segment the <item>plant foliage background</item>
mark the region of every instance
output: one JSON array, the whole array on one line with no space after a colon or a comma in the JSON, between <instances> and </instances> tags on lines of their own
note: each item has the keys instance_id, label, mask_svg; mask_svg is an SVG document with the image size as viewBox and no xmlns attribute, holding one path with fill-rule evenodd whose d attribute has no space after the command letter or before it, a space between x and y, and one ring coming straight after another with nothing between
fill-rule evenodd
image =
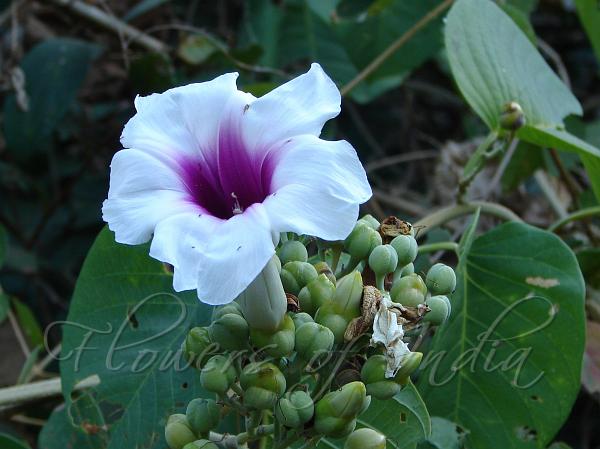
<instances>
[{"instance_id":1,"label":"plant foliage background","mask_svg":"<svg viewBox=\"0 0 600 449\"><path fill-rule=\"evenodd\" d=\"M365 211L379 217L394 214L416 223L433 210L456 202L463 173L476 175L464 193L464 200L495 202L510 208L524 223L505 223L484 212L424 231L423 243L460 239L459 289L454 293L452 318L426 345L447 357L429 363L417 379L384 409L373 407L360 419L386 433L395 448L599 448L598 419L600 415L600 224L593 214L563 226L556 223L573 212L598 210L600 194L600 8L595 0L244 0L84 0L0 0L0 84L2 88L0 158L0 387L61 375L65 395L0 412L0 447L164 448L161 430L167 415L179 410L188 399L202 394L197 375L168 364L190 326L200 324L210 312L190 294L170 294L171 274L147 256L147 248L118 246L101 222L100 206L107 193L109 165L124 123L133 113L133 98L232 71L240 71L239 88L260 95L306 69L311 61L319 62L344 93L341 117L325 129L326 138L346 138L357 148L375 192ZM489 160L477 147L485 137L498 135L502 107L511 100L520 103L527 121L503 156ZM476 357L463 356L464 367L454 366L505 309L512 311L489 338L507 339L503 346L483 345ZM101 349L104 358L91 351L58 363L48 352L74 354L92 327L87 345ZM97 374L101 385L85 394L72 394L76 383ZM533 347L528 363L487 368ZM513 388L534 379L541 371L546 375L529 388ZM66 319L79 325L62 328L54 323ZM121 334L116 349L108 328ZM422 270L431 262L429 255L418 260ZM339 442L326 441L322 447L341 447ZM141 360L138 342L149 351ZM525 332L542 325L540 332Z\"/></svg>"}]
</instances>

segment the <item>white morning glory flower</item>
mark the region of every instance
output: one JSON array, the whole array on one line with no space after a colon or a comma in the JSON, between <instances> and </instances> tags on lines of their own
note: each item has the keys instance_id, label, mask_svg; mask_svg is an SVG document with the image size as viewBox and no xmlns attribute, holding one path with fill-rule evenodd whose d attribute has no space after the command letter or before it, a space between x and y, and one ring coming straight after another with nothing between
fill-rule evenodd
<instances>
[{"instance_id":1,"label":"white morning glory flower","mask_svg":"<svg viewBox=\"0 0 600 449\"><path fill-rule=\"evenodd\" d=\"M208 82L187 85L134 100L137 112L125 126L121 138L124 149L116 153L111 163L110 188L102 209L104 219L114 233L117 242L133 245L151 241L150 256L174 266L174 289L178 291L196 289L200 300L210 304L228 303L237 297L263 269L274 253L279 233L288 231L319 237L326 240L340 240L348 235L357 219L359 205L370 198L371 192L365 173L353 147L347 141L325 141L318 138L325 122L339 114L341 101L338 89L317 63L307 72L259 98L236 88L237 73L226 74Z\"/></svg>"}]
</instances>

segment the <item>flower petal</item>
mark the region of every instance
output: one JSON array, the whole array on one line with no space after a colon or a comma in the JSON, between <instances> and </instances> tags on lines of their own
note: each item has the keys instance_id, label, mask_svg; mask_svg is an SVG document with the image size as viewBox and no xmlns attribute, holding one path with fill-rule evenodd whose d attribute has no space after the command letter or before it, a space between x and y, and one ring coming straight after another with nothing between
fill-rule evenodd
<instances>
[{"instance_id":1,"label":"flower petal","mask_svg":"<svg viewBox=\"0 0 600 449\"><path fill-rule=\"evenodd\" d=\"M103 205L103 218L108 224L110 229L114 231L117 243L136 244L143 243L149 240L157 223L165 218L177 213L186 212L199 213L199 207L191 202L189 195L185 189L174 168L169 166L150 155L138 150L128 149L116 153L111 164L110 186L108 196Z\"/></svg>"},{"instance_id":2,"label":"flower petal","mask_svg":"<svg viewBox=\"0 0 600 449\"><path fill-rule=\"evenodd\" d=\"M219 125L222 114L227 107L231 96L241 94L236 87L237 73L229 73L206 82L192 84L171 89L161 94L154 94L144 97L138 96L135 101L137 113L126 124L121 137L121 143L126 148L137 148L144 151L163 153L171 155L187 155L197 157L199 153L207 155L216 150Z\"/></svg>"},{"instance_id":3,"label":"flower petal","mask_svg":"<svg viewBox=\"0 0 600 449\"><path fill-rule=\"evenodd\" d=\"M319 135L325 122L339 114L341 99L339 91L332 80L325 73L319 64L313 63L309 71L284 84L252 102L245 112L242 122L245 143L250 151L267 148L277 142L290 137L303 134Z\"/></svg>"},{"instance_id":4,"label":"flower petal","mask_svg":"<svg viewBox=\"0 0 600 449\"><path fill-rule=\"evenodd\" d=\"M181 213L160 221L156 226L150 249L150 256L161 261L171 264L174 268L173 286L175 291L192 290L197 289L200 257L202 252L212 237L214 229L223 221L207 214L187 213Z\"/></svg>"},{"instance_id":5,"label":"flower petal","mask_svg":"<svg viewBox=\"0 0 600 449\"><path fill-rule=\"evenodd\" d=\"M211 236L210 243L203 249L200 259L197 283L199 300L209 304L224 304L232 301L251 283L262 270L275 252L269 219L262 205L258 203L241 213L218 225Z\"/></svg>"},{"instance_id":6,"label":"flower petal","mask_svg":"<svg viewBox=\"0 0 600 449\"><path fill-rule=\"evenodd\" d=\"M274 230L279 232L292 231L297 233L317 236L326 240L342 240L349 234L358 216L359 205L369 199L372 193L363 168L352 146L345 141L329 142L310 135L305 135L289 139L277 152L272 154L268 163L275 166L271 187L272 194L263 203L268 212Z\"/></svg>"},{"instance_id":7,"label":"flower petal","mask_svg":"<svg viewBox=\"0 0 600 449\"><path fill-rule=\"evenodd\" d=\"M301 135L287 140L276 152L272 152L268 161L274 168L270 189L276 191L289 184L301 184L325 191L337 197L361 204L365 202L371 197L372 193L365 171L353 147L347 141L326 141L310 135Z\"/></svg>"}]
</instances>

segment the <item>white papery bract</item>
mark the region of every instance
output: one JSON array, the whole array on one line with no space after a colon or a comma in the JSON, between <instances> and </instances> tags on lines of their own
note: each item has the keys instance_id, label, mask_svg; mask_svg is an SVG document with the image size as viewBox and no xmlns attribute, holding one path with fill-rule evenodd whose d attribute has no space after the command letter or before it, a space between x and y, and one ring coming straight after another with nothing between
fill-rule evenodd
<instances>
[{"instance_id":1,"label":"white papery bract","mask_svg":"<svg viewBox=\"0 0 600 449\"><path fill-rule=\"evenodd\" d=\"M273 254L279 233L288 231L319 237L326 240L340 240L348 235L357 219L359 205L371 197L371 191L363 168L352 146L347 141L325 141L318 137L325 122L340 113L340 92L317 63L308 72L257 98L236 88L237 73L225 74L211 81L175 88L159 94L135 98L136 113L125 126L121 139L124 149L116 153L112 161L108 198L103 205L103 218L115 234L116 242L135 245L151 240L150 256L174 266L174 289L178 291L196 289L200 300L210 304L228 303L237 297L261 271Z\"/></svg>"}]
</instances>

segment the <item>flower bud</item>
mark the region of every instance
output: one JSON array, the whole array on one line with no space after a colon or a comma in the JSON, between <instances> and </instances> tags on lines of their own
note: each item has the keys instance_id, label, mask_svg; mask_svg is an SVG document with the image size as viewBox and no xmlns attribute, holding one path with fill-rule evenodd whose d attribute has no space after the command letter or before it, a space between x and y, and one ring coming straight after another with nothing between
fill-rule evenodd
<instances>
[{"instance_id":1,"label":"flower bud","mask_svg":"<svg viewBox=\"0 0 600 449\"><path fill-rule=\"evenodd\" d=\"M286 379L279 369L271 363L259 362L254 362L249 364L244 368L240 377L240 384L244 392L243 400L245 405L257 410L264 410L273 408L278 399L286 391Z\"/></svg>"},{"instance_id":2,"label":"flower bud","mask_svg":"<svg viewBox=\"0 0 600 449\"><path fill-rule=\"evenodd\" d=\"M360 307L363 291L363 283L361 274L357 271L354 271L338 280L335 292L331 303L334 311L343 316L349 321L353 318L360 316Z\"/></svg>"},{"instance_id":3,"label":"flower bud","mask_svg":"<svg viewBox=\"0 0 600 449\"><path fill-rule=\"evenodd\" d=\"M313 322L306 322L296 329L295 336L295 347L298 357L306 361L310 361L321 354L329 352L333 348L334 340L334 335L330 329L320 324Z\"/></svg>"},{"instance_id":4,"label":"flower bud","mask_svg":"<svg viewBox=\"0 0 600 449\"><path fill-rule=\"evenodd\" d=\"M393 282L395 283L401 278L409 275L414 274L414 263L410 263L402 267L399 265L395 271L393 277Z\"/></svg>"},{"instance_id":5,"label":"flower bud","mask_svg":"<svg viewBox=\"0 0 600 449\"><path fill-rule=\"evenodd\" d=\"M356 430L349 435L344 446L344 449L386 449L386 437L380 433L370 428L362 428Z\"/></svg>"},{"instance_id":6,"label":"flower bud","mask_svg":"<svg viewBox=\"0 0 600 449\"><path fill-rule=\"evenodd\" d=\"M251 329L258 329L266 331L275 331L280 325L287 310L287 300L277 268L277 257L272 257L263 270L251 284L238 296L237 301L241 307L243 315Z\"/></svg>"},{"instance_id":7,"label":"flower bud","mask_svg":"<svg viewBox=\"0 0 600 449\"><path fill-rule=\"evenodd\" d=\"M367 390L367 394L377 399L382 400L387 400L392 398L401 391L401 385L392 380L385 380L373 383L366 385Z\"/></svg>"},{"instance_id":8,"label":"flower bud","mask_svg":"<svg viewBox=\"0 0 600 449\"><path fill-rule=\"evenodd\" d=\"M344 242L344 248L351 257L350 265L354 266L362 260L366 259L374 248L382 244L382 240L381 235L368 224L362 223L357 223L350 234Z\"/></svg>"},{"instance_id":9,"label":"flower bud","mask_svg":"<svg viewBox=\"0 0 600 449\"><path fill-rule=\"evenodd\" d=\"M323 261L320 261L316 263L315 262L314 266L317 271L318 275L324 274L334 285L335 287L336 281L336 277L332 270L327 263Z\"/></svg>"},{"instance_id":10,"label":"flower bud","mask_svg":"<svg viewBox=\"0 0 600 449\"><path fill-rule=\"evenodd\" d=\"M425 303L425 296L427 293L427 288L421 277L415 273L401 278L394 283L390 292L390 296L393 301L409 307L415 307L421 304Z\"/></svg>"},{"instance_id":11,"label":"flower bud","mask_svg":"<svg viewBox=\"0 0 600 449\"><path fill-rule=\"evenodd\" d=\"M525 125L526 121L525 116L521 107L518 103L512 101L506 104L505 104L501 113L499 123L501 128L505 130L511 131L515 131Z\"/></svg>"},{"instance_id":12,"label":"flower bud","mask_svg":"<svg viewBox=\"0 0 600 449\"><path fill-rule=\"evenodd\" d=\"M292 261L307 262L308 258L308 254L305 246L301 242L292 240L288 240L281 245L277 252L277 254L280 260L282 265Z\"/></svg>"},{"instance_id":13,"label":"flower bud","mask_svg":"<svg viewBox=\"0 0 600 449\"><path fill-rule=\"evenodd\" d=\"M314 320L312 316L307 313L301 312L302 313L297 313L292 315L292 318L294 322L295 328L297 329L303 324L309 322L314 322Z\"/></svg>"},{"instance_id":14,"label":"flower bud","mask_svg":"<svg viewBox=\"0 0 600 449\"><path fill-rule=\"evenodd\" d=\"M334 312L332 304L326 304L317 311L315 318L315 322L329 329L334 334L334 342L337 344L344 342L344 335L350 321L343 316Z\"/></svg>"},{"instance_id":15,"label":"flower bud","mask_svg":"<svg viewBox=\"0 0 600 449\"><path fill-rule=\"evenodd\" d=\"M449 317L451 312L451 304L449 300L446 296L440 295L436 295L438 296L433 296L427 299L426 303L430 310L423 318L423 320L431 323L434 325L439 325L446 321Z\"/></svg>"},{"instance_id":16,"label":"flower bud","mask_svg":"<svg viewBox=\"0 0 600 449\"><path fill-rule=\"evenodd\" d=\"M335 290L335 285L329 280L325 274L320 274L317 278L313 280L300 290L298 297L300 309L305 312L313 316L316 312L323 304L332 300Z\"/></svg>"},{"instance_id":17,"label":"flower bud","mask_svg":"<svg viewBox=\"0 0 600 449\"><path fill-rule=\"evenodd\" d=\"M342 437L354 430L356 423L356 418L363 409L367 398L365 385L361 382L356 381L344 385L341 389L327 393L322 399L318 401L315 407L315 415L314 428L317 433L337 438Z\"/></svg>"},{"instance_id":18,"label":"flower bud","mask_svg":"<svg viewBox=\"0 0 600 449\"><path fill-rule=\"evenodd\" d=\"M249 333L248 324L244 318L240 315L231 313L227 313L215 321L212 322L208 329L211 341L216 342L223 350L234 350L244 348L248 340Z\"/></svg>"},{"instance_id":19,"label":"flower bud","mask_svg":"<svg viewBox=\"0 0 600 449\"><path fill-rule=\"evenodd\" d=\"M361 218L357 221L357 224L365 224L377 231L378 230L380 226L380 222L370 214L366 214Z\"/></svg>"},{"instance_id":20,"label":"flower bud","mask_svg":"<svg viewBox=\"0 0 600 449\"><path fill-rule=\"evenodd\" d=\"M181 414L174 414L169 417L165 429L165 438L168 446L172 449L182 449L187 444L197 440L196 436L190 427L185 415Z\"/></svg>"},{"instance_id":21,"label":"flower bud","mask_svg":"<svg viewBox=\"0 0 600 449\"><path fill-rule=\"evenodd\" d=\"M450 267L441 263L437 263L429 269L426 278L426 285L432 295L446 295L452 293L456 287L456 276L454 270Z\"/></svg>"},{"instance_id":22,"label":"flower bud","mask_svg":"<svg viewBox=\"0 0 600 449\"><path fill-rule=\"evenodd\" d=\"M200 374L200 381L203 388L208 391L222 395L228 390L235 380L237 374L235 369L230 360L226 357L222 355L215 355L209 359Z\"/></svg>"},{"instance_id":23,"label":"flower bud","mask_svg":"<svg viewBox=\"0 0 600 449\"><path fill-rule=\"evenodd\" d=\"M214 321L227 314L235 314L243 317L243 313L241 307L236 301L220 306L214 308L212 315L211 321Z\"/></svg>"},{"instance_id":24,"label":"flower bud","mask_svg":"<svg viewBox=\"0 0 600 449\"><path fill-rule=\"evenodd\" d=\"M417 242L413 236L409 235L403 235L401 234L393 238L390 244L395 250L397 254L398 258L398 266L405 266L411 263L416 259L418 251L418 246Z\"/></svg>"},{"instance_id":25,"label":"flower bud","mask_svg":"<svg viewBox=\"0 0 600 449\"><path fill-rule=\"evenodd\" d=\"M279 329L274 332L269 332L256 329L251 329L250 334L250 340L255 347L263 349L265 353L274 358L279 358L288 356L294 351L295 335L295 326L293 320L289 315L285 315Z\"/></svg>"},{"instance_id":26,"label":"flower bud","mask_svg":"<svg viewBox=\"0 0 600 449\"><path fill-rule=\"evenodd\" d=\"M220 408L213 399L198 398L189 402L186 411L186 417L190 427L197 435L207 435L210 430L214 430L220 422Z\"/></svg>"},{"instance_id":27,"label":"flower bud","mask_svg":"<svg viewBox=\"0 0 600 449\"><path fill-rule=\"evenodd\" d=\"M282 269L281 274L281 279L286 292L298 296L300 290L310 282L318 277L318 274L314 266L306 262L293 261L285 264Z\"/></svg>"},{"instance_id":28,"label":"flower bud","mask_svg":"<svg viewBox=\"0 0 600 449\"><path fill-rule=\"evenodd\" d=\"M312 399L309 394L303 391L296 391L279 400L275 407L275 415L278 421L285 426L291 428L298 428L302 426L310 420L314 413L314 404Z\"/></svg>"},{"instance_id":29,"label":"flower bud","mask_svg":"<svg viewBox=\"0 0 600 449\"><path fill-rule=\"evenodd\" d=\"M183 448L184 449L219 449L218 445L208 440L200 439L202 440L197 440L191 443L186 444Z\"/></svg>"},{"instance_id":30,"label":"flower bud","mask_svg":"<svg viewBox=\"0 0 600 449\"><path fill-rule=\"evenodd\" d=\"M410 352L405 354L401 362L401 365L394 378L394 380L404 386L408 381L411 374L416 371L420 364L422 360L423 354L419 352Z\"/></svg>"},{"instance_id":31,"label":"flower bud","mask_svg":"<svg viewBox=\"0 0 600 449\"><path fill-rule=\"evenodd\" d=\"M187 361L194 365L198 369L202 368L208 359L215 351L217 347L210 339L208 328L204 327L193 327L188 333L182 347L183 353Z\"/></svg>"}]
</instances>

